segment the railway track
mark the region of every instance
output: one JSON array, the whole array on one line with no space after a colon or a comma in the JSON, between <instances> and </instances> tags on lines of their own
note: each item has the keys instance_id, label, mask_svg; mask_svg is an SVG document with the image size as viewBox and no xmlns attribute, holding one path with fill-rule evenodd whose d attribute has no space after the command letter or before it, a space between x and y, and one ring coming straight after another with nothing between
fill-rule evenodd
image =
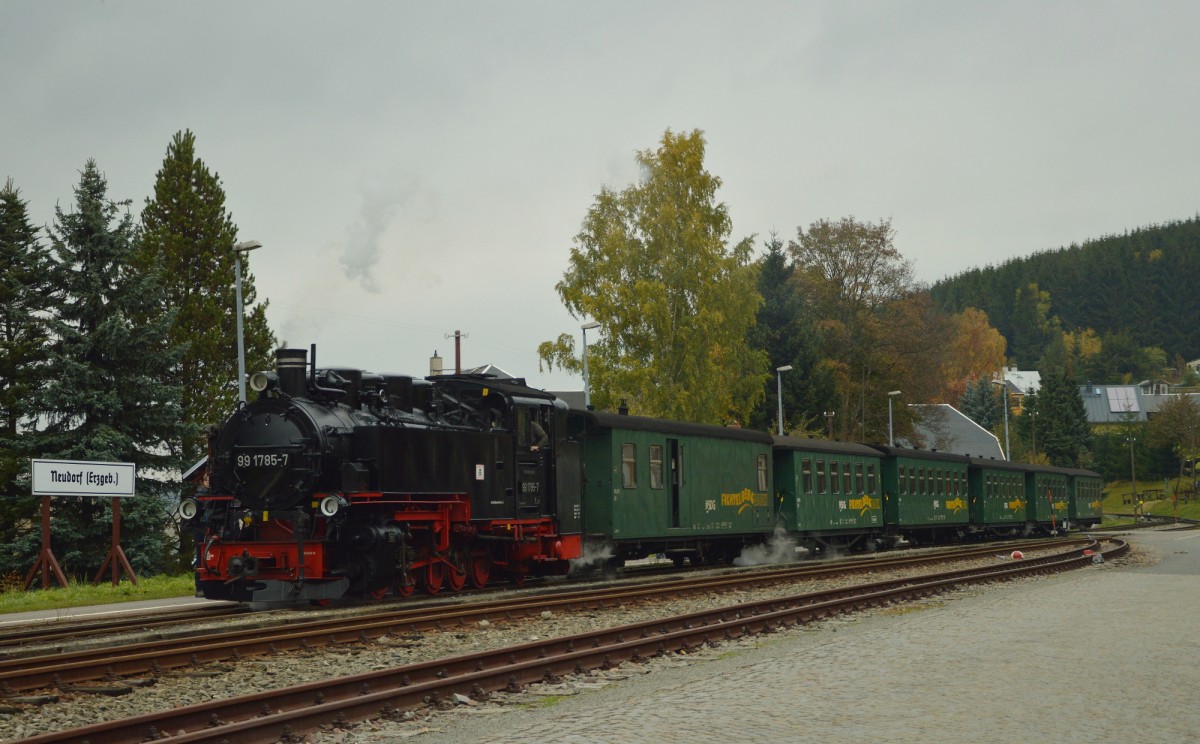
<instances>
[{"instance_id":1,"label":"railway track","mask_svg":"<svg viewBox=\"0 0 1200 744\"><path fill-rule=\"evenodd\" d=\"M59 742L124 742L156 739L169 731L173 742L289 742L322 726L393 715L459 695L484 698L491 692L597 668L604 668L714 642L806 623L840 613L928 596L965 584L1006 580L1021 576L1052 573L1093 563L1096 542L1076 546L1065 553L981 568L950 571L751 602L471 654L290 687L29 738L28 744ZM1125 543L1114 540L1115 546L1101 553L1109 560L1129 549Z\"/></svg>"},{"instance_id":2,"label":"railway track","mask_svg":"<svg viewBox=\"0 0 1200 744\"><path fill-rule=\"evenodd\" d=\"M117 646L108 645L58 653L0 659L0 689L9 694L52 688L61 690L104 679L95 692L115 691L142 681L140 677L159 675L170 669L196 668L204 664L269 654L368 641L383 636L449 628L552 611L569 611L616 606L622 603L652 601L664 595L719 591L769 584L930 565L993 555L999 550L1050 548L1084 544L1088 540L1075 538L1055 541L1039 540L873 559L811 564L792 564L646 582L602 588L569 589L480 601L412 607L397 605L363 615L336 615L311 621L261 625L198 635L188 634Z\"/></svg>"},{"instance_id":3,"label":"railway track","mask_svg":"<svg viewBox=\"0 0 1200 744\"><path fill-rule=\"evenodd\" d=\"M8 624L0 617L0 660L24 656L63 654L87 640L129 634L145 634L148 640L158 641L183 635L192 638L220 633L224 629L218 626L198 628L192 624L255 614L256 627L274 623L281 626L301 622L286 614L291 608L279 612L277 621L263 619L271 610L252 610L248 605L229 602L214 602L213 604L183 609L164 609L142 612L122 610L120 616L100 619L58 618ZM682 570L672 565L652 565L622 569L622 577L635 580L678 575ZM436 606L448 602L467 601L506 591L502 588L483 592L473 592L460 599L459 595L418 600L410 599L401 600L406 607L421 601L421 606ZM806 565L836 568L845 564L858 565L880 559L872 556L860 556L853 559L831 561L824 559ZM1055 543L1041 542L1014 543L1014 546L1049 546ZM894 555L905 552L908 548L899 548L884 555ZM388 606L373 603L363 606L373 608ZM534 587L535 591L552 591L556 590Z\"/></svg>"},{"instance_id":4,"label":"railway track","mask_svg":"<svg viewBox=\"0 0 1200 744\"><path fill-rule=\"evenodd\" d=\"M222 602L192 608L133 613L111 618L97 619L60 619L24 622L19 624L0 625L0 658L11 655L22 646L42 645L91 637L147 630L165 629L187 624L240 616L249 612L249 608L243 605Z\"/></svg>"}]
</instances>

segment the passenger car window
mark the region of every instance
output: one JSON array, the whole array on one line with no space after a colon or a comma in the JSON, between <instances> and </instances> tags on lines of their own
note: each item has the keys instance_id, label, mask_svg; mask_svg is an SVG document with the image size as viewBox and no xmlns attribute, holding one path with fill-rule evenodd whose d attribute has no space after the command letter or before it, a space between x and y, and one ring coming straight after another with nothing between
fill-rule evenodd
<instances>
[{"instance_id":1,"label":"passenger car window","mask_svg":"<svg viewBox=\"0 0 1200 744\"><path fill-rule=\"evenodd\" d=\"M629 489L636 488L637 484L636 475L636 446L632 443L624 443L622 446L622 486Z\"/></svg>"},{"instance_id":2,"label":"passenger car window","mask_svg":"<svg viewBox=\"0 0 1200 744\"><path fill-rule=\"evenodd\" d=\"M662 445L650 445L649 450L649 469L650 487L653 489L659 489L663 488L663 449Z\"/></svg>"}]
</instances>

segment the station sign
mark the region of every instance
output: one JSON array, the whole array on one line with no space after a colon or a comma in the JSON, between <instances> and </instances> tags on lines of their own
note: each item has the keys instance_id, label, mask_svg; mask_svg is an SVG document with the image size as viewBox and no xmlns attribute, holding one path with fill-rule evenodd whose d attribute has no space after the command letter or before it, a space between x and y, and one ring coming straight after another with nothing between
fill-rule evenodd
<instances>
[{"instance_id":1,"label":"station sign","mask_svg":"<svg viewBox=\"0 0 1200 744\"><path fill-rule=\"evenodd\" d=\"M32 494L39 496L72 496L121 498L135 496L136 465L132 463L98 462L40 459L32 459Z\"/></svg>"}]
</instances>

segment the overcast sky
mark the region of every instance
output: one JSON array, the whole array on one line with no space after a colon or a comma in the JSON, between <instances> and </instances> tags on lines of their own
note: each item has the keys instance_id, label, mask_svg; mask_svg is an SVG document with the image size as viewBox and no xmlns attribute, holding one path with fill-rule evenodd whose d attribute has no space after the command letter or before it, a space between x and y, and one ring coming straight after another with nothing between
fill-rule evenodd
<instances>
[{"instance_id":1,"label":"overcast sky","mask_svg":"<svg viewBox=\"0 0 1200 744\"><path fill-rule=\"evenodd\" d=\"M636 180L635 151L655 147L666 129L705 131L708 169L724 181L718 197L731 208L734 240L753 234L759 247L773 230L786 239L819 218L892 219L897 245L927 284L966 269L1152 224L1192 217L1200 210L1200 46L1200 2L724 2L177 2L0 0L0 180L11 176L39 225L51 222L55 203L68 208L84 161L93 157L107 176L112 199L131 199L140 214L174 132L192 129L200 157L220 175L239 238L265 244L249 260L275 332L294 347L317 343L320 363L423 375L435 349L453 366L453 330L463 330L463 366L491 363L551 389L580 389L579 377L539 374L536 346L582 324L567 313L554 290L583 217L603 184L619 190Z\"/></svg>"}]
</instances>

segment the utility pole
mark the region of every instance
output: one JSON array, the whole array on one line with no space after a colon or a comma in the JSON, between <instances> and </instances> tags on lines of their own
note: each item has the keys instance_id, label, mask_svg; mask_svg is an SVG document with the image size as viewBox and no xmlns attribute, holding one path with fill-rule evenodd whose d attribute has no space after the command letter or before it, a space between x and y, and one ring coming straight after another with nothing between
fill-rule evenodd
<instances>
[{"instance_id":1,"label":"utility pole","mask_svg":"<svg viewBox=\"0 0 1200 744\"><path fill-rule=\"evenodd\" d=\"M444 334L446 339L453 337L455 341L455 374L462 374L461 351L461 339L464 338L469 337L469 334L465 334L458 330L455 330L453 334Z\"/></svg>"}]
</instances>

